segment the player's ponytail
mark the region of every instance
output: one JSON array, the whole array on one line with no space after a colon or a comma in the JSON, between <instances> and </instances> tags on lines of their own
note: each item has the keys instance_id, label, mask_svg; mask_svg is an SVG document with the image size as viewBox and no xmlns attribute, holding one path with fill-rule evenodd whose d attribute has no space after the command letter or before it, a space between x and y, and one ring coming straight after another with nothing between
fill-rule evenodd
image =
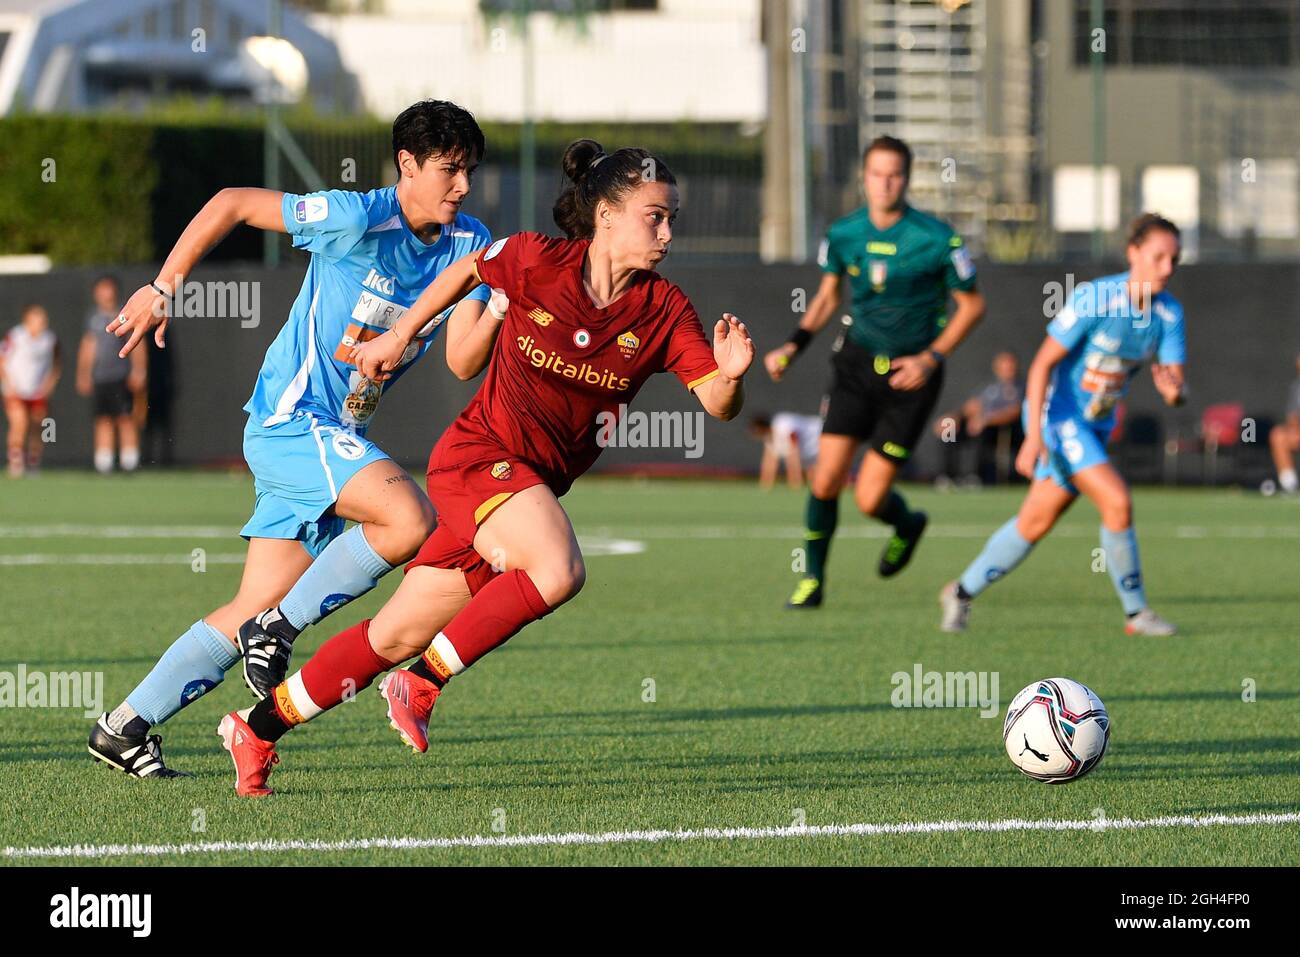
<instances>
[{"instance_id":1,"label":"player's ponytail","mask_svg":"<svg viewBox=\"0 0 1300 957\"><path fill-rule=\"evenodd\" d=\"M566 182L553 207L553 219L568 239L590 239L594 234L594 222L596 207L601 200L616 206L642 182L656 181L675 184L675 177L663 162L645 150L637 148L624 148L607 155L600 143L590 139L580 139L570 144L563 155L562 166Z\"/></svg>"}]
</instances>

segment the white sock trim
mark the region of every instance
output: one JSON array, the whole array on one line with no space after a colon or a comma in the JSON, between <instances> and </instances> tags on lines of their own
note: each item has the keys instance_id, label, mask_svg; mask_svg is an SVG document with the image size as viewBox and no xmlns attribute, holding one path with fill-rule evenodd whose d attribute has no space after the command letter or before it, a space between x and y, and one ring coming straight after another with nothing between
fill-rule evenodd
<instances>
[{"instance_id":1,"label":"white sock trim","mask_svg":"<svg viewBox=\"0 0 1300 957\"><path fill-rule=\"evenodd\" d=\"M286 684L290 700L304 720L311 720L325 710L315 703L307 692L299 670L289 677Z\"/></svg>"},{"instance_id":2,"label":"white sock trim","mask_svg":"<svg viewBox=\"0 0 1300 957\"><path fill-rule=\"evenodd\" d=\"M432 643L434 649L441 658L453 675L457 675L464 671L465 667L454 647L444 633L439 632Z\"/></svg>"}]
</instances>

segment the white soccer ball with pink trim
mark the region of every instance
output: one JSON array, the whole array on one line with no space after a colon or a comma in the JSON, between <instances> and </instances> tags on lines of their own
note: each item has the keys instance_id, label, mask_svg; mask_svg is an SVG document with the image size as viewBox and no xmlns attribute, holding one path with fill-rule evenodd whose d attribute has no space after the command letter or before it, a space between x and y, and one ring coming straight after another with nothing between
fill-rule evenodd
<instances>
[{"instance_id":1,"label":"white soccer ball with pink trim","mask_svg":"<svg viewBox=\"0 0 1300 957\"><path fill-rule=\"evenodd\" d=\"M1020 771L1037 780L1049 783L1065 783L1082 777L1098 765L1106 753L1110 736L1110 719L1100 698L1086 686L1070 678L1044 678L1025 687L1010 703L1004 722L1004 744L1009 758Z\"/></svg>"}]
</instances>

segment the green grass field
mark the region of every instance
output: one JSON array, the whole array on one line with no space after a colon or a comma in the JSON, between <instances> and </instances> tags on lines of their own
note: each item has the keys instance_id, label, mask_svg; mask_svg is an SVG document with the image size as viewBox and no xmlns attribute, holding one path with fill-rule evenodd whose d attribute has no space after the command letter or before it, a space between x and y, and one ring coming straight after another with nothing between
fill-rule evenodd
<instances>
[{"instance_id":1,"label":"green grass field","mask_svg":"<svg viewBox=\"0 0 1300 957\"><path fill-rule=\"evenodd\" d=\"M846 506L832 557L828 605L817 612L784 612L804 497L742 484L590 479L565 499L580 535L611 553L610 539L641 544L641 552L591 555L585 592L456 680L436 706L428 755L414 757L389 729L375 688L283 740L270 800L236 799L231 765L214 732L222 713L251 703L238 674L162 727L168 762L196 776L172 782L136 782L91 761L84 748L90 722L79 708L0 708L0 844L6 848L318 840L320 848L95 856L85 864L948 864L1300 864L1300 822L1098 830L764 835L763 829L820 825L1272 815L1300 812L1300 657L1295 653L1300 502L1221 491L1138 490L1135 508L1152 606L1183 627L1178 639L1127 639L1108 577L1091 571L1098 526L1090 505L1080 505L1018 571L978 600L966 636L939 633L935 596L1018 504L1019 492L907 493L933 520L912 567L888 583L874 575L883 534ZM110 479L58 472L5 486L0 528L0 671L102 671L105 707L116 705L179 632L234 592L243 544L235 535L252 500L248 477L192 472ZM1058 674L1087 682L1107 703L1114 727L1110 753L1092 776L1066 786L1044 786L1017 773L1001 750L1001 717L981 718L975 709L894 709L891 676L920 663L925 670L997 672L1001 707L1027 682ZM339 849L336 842L382 838L487 838L709 828L760 828L747 836L530 845ZM371 594L305 634L294 651L299 663L328 635L372 614L397 584L396 573ZM7 863L68 863L66 859L7 855ZM207 571L191 570L193 549L206 550ZM1254 683L1256 700L1243 702L1243 683Z\"/></svg>"}]
</instances>

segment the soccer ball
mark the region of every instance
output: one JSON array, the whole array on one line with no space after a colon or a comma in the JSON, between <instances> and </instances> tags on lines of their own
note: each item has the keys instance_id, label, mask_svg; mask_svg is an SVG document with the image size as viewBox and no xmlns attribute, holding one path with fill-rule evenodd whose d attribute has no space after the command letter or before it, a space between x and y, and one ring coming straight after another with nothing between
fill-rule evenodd
<instances>
[{"instance_id":1,"label":"soccer ball","mask_svg":"<svg viewBox=\"0 0 1300 957\"><path fill-rule=\"evenodd\" d=\"M1008 757L1019 770L1036 780L1057 784L1077 780L1097 766L1106 752L1110 735L1110 720L1104 705L1097 695L1084 685L1069 678L1045 678L1026 687L1010 702L1004 723L1003 739Z\"/></svg>"}]
</instances>

